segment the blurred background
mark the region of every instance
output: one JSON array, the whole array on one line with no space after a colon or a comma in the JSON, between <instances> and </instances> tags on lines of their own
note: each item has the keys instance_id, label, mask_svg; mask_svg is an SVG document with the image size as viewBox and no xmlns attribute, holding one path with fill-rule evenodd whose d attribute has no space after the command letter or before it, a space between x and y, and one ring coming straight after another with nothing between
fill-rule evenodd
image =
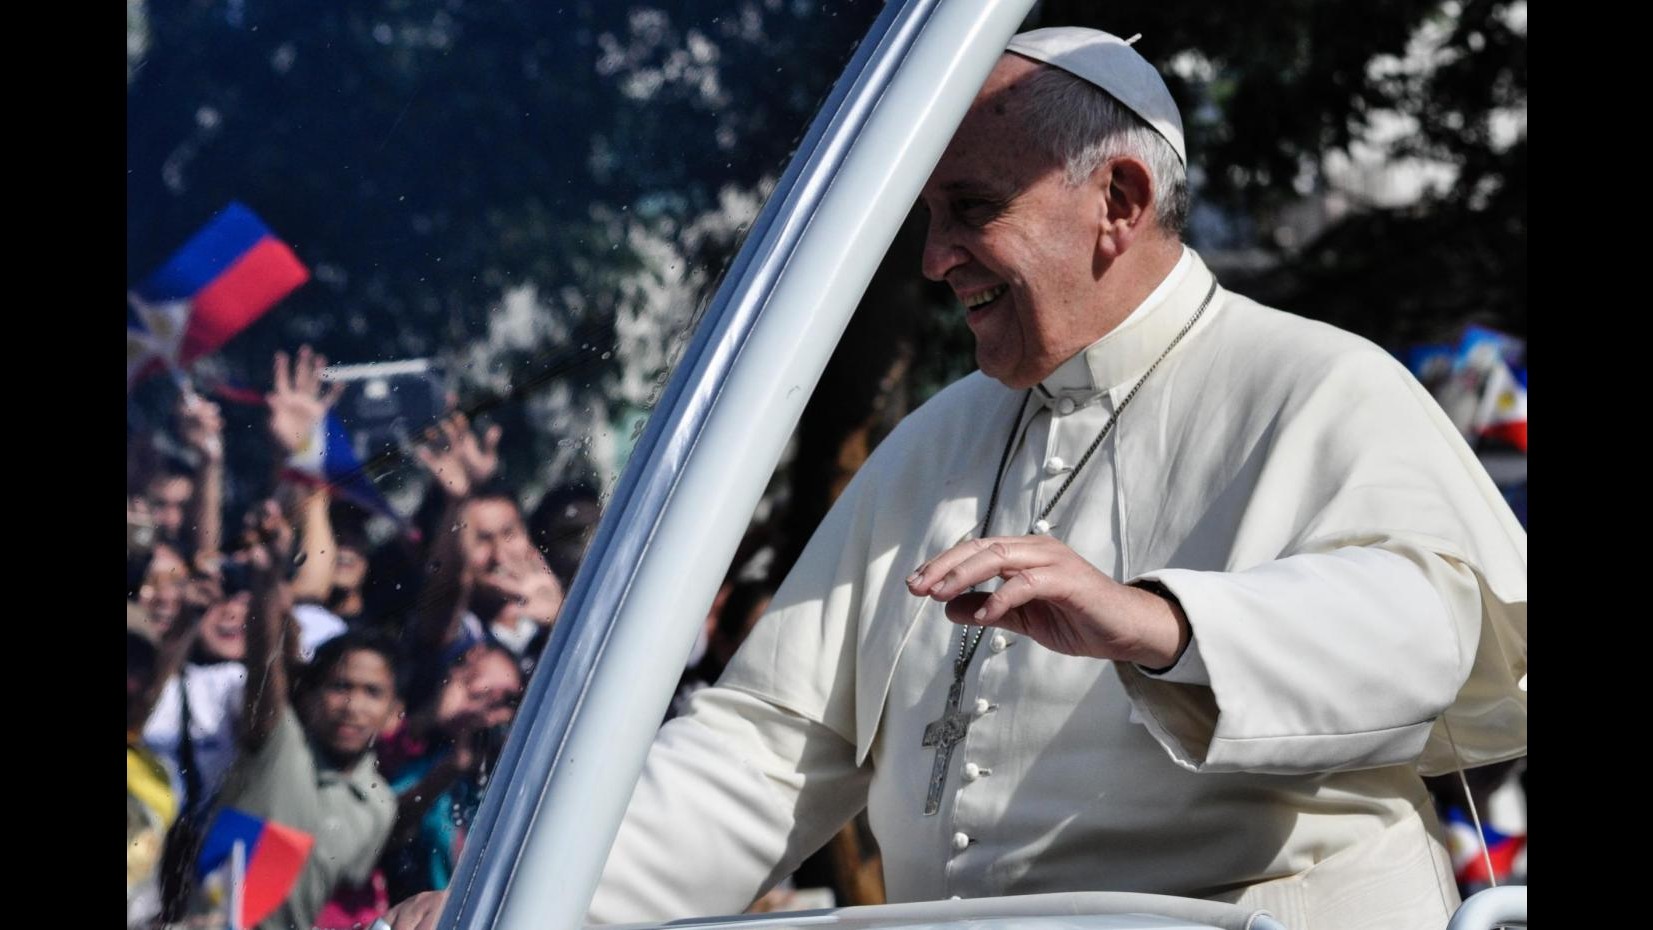
<instances>
[{"instance_id":1,"label":"blurred background","mask_svg":"<svg viewBox=\"0 0 1653 930\"><path fill-rule=\"evenodd\" d=\"M260 589L250 567L292 529L299 541L288 624L303 649L278 659L300 671L327 639L363 631L395 643L396 684L408 714L389 724L378 756L395 791L432 794L400 819L363 879L338 885L315 925L359 926L400 896L444 884L514 703L606 500L687 337L821 101L882 5L871 0L479 4L458 0L264 3L259 0L127 0L128 901L130 925L226 925L227 880L202 857L246 708L247 625ZM1044 0L1026 25L1091 25L1128 37L1165 75L1184 112L1195 202L1187 238L1231 291L1362 334L1397 354L1436 395L1526 523L1526 3L1507 0L1262 0L1248 5ZM891 248L800 423L713 608L680 696L713 679L848 478L901 416L974 367L969 334L951 294L918 275L923 226L911 219ZM1466 890L1496 874L1525 881L1524 763L1473 783L1496 855L1481 856L1457 784L1437 785ZM880 900L876 852L864 828L850 828L762 909ZM461 682L487 707L457 713ZM488 671L492 646L510 668Z\"/></svg>"}]
</instances>

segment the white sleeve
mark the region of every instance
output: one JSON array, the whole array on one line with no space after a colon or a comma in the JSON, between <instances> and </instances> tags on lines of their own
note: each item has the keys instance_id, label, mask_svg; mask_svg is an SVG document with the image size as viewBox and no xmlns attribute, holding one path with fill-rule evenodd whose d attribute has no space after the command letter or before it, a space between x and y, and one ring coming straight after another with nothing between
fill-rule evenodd
<instances>
[{"instance_id":1,"label":"white sleeve","mask_svg":"<svg viewBox=\"0 0 1653 930\"><path fill-rule=\"evenodd\" d=\"M1122 663L1115 666L1141 718L1172 758L1188 770L1297 773L1374 767L1411 762L1422 752L1436 717L1451 703L1470 672L1480 626L1480 589L1474 573L1464 564L1427 552L1355 547L1286 557L1239 573L1168 569L1144 574L1174 592L1188 617L1207 683L1188 683Z\"/></svg>"},{"instance_id":2,"label":"white sleeve","mask_svg":"<svg viewBox=\"0 0 1653 930\"><path fill-rule=\"evenodd\" d=\"M854 765L854 746L827 727L747 693L727 687L709 687L694 694L688 713L665 724L652 746L586 919L593 924L628 923L741 912L823 844L865 804L871 770Z\"/></svg>"},{"instance_id":3,"label":"white sleeve","mask_svg":"<svg viewBox=\"0 0 1653 930\"><path fill-rule=\"evenodd\" d=\"M1198 639L1191 636L1182 654L1172 666L1161 671L1152 670L1139 665L1138 669L1146 676L1155 680L1185 684L1209 686L1210 679L1201 654Z\"/></svg>"}]
</instances>

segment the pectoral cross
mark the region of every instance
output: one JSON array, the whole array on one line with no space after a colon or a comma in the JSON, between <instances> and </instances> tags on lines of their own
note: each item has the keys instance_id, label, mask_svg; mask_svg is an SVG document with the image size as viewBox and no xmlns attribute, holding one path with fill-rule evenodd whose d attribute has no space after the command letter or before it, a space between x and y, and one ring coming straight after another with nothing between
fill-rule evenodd
<instances>
[{"instance_id":1,"label":"pectoral cross","mask_svg":"<svg viewBox=\"0 0 1653 930\"><path fill-rule=\"evenodd\" d=\"M948 695L946 711L940 718L926 726L921 743L923 747L937 747L934 760L924 812L925 817L936 814L939 809L954 747L964 740L973 718L960 710L964 684L963 666L958 668Z\"/></svg>"}]
</instances>

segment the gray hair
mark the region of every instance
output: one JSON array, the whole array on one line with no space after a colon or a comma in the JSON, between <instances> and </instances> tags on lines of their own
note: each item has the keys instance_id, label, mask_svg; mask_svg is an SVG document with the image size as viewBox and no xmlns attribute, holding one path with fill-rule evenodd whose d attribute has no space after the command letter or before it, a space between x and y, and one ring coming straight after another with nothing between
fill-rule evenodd
<instances>
[{"instance_id":1,"label":"gray hair","mask_svg":"<svg viewBox=\"0 0 1653 930\"><path fill-rule=\"evenodd\" d=\"M1105 160L1122 155L1137 158L1147 165L1154 188L1156 223L1168 234L1179 239L1185 227L1190 205L1190 196L1184 166L1167 140L1108 93L1064 70L1046 65L1027 78L1023 113L1033 134L1051 154L1063 163L1067 184L1077 187Z\"/></svg>"}]
</instances>

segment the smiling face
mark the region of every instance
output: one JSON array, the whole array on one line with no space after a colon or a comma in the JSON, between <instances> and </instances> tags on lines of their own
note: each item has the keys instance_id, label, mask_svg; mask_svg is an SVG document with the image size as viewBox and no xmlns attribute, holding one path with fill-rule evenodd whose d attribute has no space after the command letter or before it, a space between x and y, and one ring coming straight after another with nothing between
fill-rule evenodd
<instances>
[{"instance_id":1,"label":"smiling face","mask_svg":"<svg viewBox=\"0 0 1653 930\"><path fill-rule=\"evenodd\" d=\"M184 585L188 578L188 569L181 555L169 545L157 544L138 593L138 602L149 614L157 631L164 632L176 621L183 607Z\"/></svg>"},{"instance_id":2,"label":"smiling face","mask_svg":"<svg viewBox=\"0 0 1653 930\"><path fill-rule=\"evenodd\" d=\"M501 498L487 497L468 502L463 513L462 544L466 559L474 573L483 576L501 565L524 561L530 557L532 547L520 511L512 502Z\"/></svg>"},{"instance_id":3,"label":"smiling face","mask_svg":"<svg viewBox=\"0 0 1653 930\"><path fill-rule=\"evenodd\" d=\"M371 747L374 739L388 724L398 709L392 668L383 655L371 649L355 649L345 653L327 670L305 702L308 731L338 761L348 763L358 758Z\"/></svg>"},{"instance_id":4,"label":"smiling face","mask_svg":"<svg viewBox=\"0 0 1653 930\"><path fill-rule=\"evenodd\" d=\"M249 592L241 592L212 605L203 616L199 628L198 639L199 647L207 656L216 661L243 661L246 651L246 624L251 597Z\"/></svg>"},{"instance_id":5,"label":"smiling face","mask_svg":"<svg viewBox=\"0 0 1653 930\"><path fill-rule=\"evenodd\" d=\"M1097 245L1107 207L1098 184L1068 185L1060 162L1032 139L1022 116L1023 81L1042 66L1026 59L1006 54L995 68L920 195L930 215L923 260L925 277L947 283L967 309L967 322L977 341L977 363L983 372L1013 388L1030 387L1098 337L1093 291L1106 265Z\"/></svg>"}]
</instances>

